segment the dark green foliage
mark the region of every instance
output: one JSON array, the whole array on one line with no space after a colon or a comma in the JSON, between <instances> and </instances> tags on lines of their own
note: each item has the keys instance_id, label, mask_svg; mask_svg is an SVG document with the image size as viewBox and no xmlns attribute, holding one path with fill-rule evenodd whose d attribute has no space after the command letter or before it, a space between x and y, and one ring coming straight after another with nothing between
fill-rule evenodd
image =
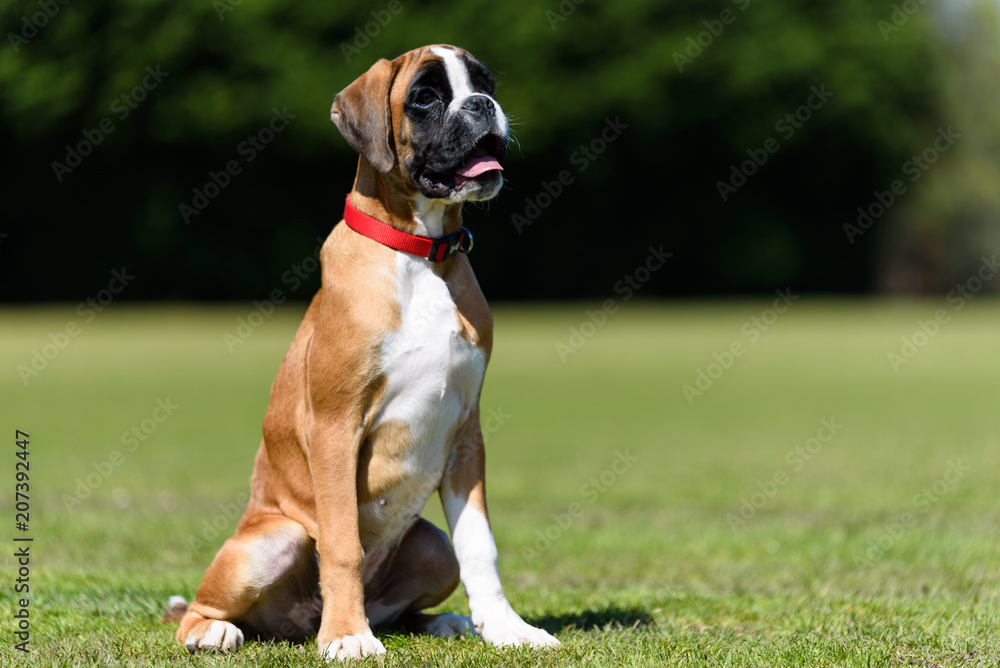
<instances>
[{"instance_id":1,"label":"dark green foliage","mask_svg":"<svg viewBox=\"0 0 1000 668\"><path fill-rule=\"evenodd\" d=\"M479 246L473 260L489 297L610 296L616 281L643 261L649 246L663 244L675 257L643 289L646 295L768 290L790 283L799 289L862 290L871 286L876 233L848 245L841 225L898 175L900 165L932 135L938 121L943 79L928 25L927 6L885 39L877 21L890 19L891 5L853 0L834 2L679 2L489 3L332 3L104 0L68 3L15 50L9 38L0 61L0 116L6 165L2 252L18 260L0 263L5 299L81 298L99 288L111 267L125 266L139 276L127 298L254 298L284 286L280 276L307 255L340 217L342 197L350 188L356 159L328 118L332 97L376 60L426 43L445 42L467 47L496 73L499 100L514 120L517 140L507 163L508 188L486 210L468 209ZM718 184L770 138L779 148L723 203ZM241 172L187 225L180 210L234 159ZM115 128L60 182L52 168L104 120ZM271 120L274 108L296 116L250 163L239 147ZM806 102L814 85L834 93L793 135L775 125ZM511 215L526 213L564 169L574 178L531 224L517 227ZM132 110L117 103L158 66L169 75ZM41 9L36 0L7 6L0 25L14 34ZM592 161L576 151L600 136L609 120L620 119L621 133ZM707 47L679 68L678 59L699 36ZM304 299L317 283L315 275L295 296Z\"/></svg>"}]
</instances>

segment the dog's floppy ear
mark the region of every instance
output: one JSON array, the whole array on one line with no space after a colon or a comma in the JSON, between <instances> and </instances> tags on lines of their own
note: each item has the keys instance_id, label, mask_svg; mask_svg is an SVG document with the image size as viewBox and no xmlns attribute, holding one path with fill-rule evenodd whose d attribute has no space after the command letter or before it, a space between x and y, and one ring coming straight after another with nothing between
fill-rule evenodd
<instances>
[{"instance_id":1,"label":"dog's floppy ear","mask_svg":"<svg viewBox=\"0 0 1000 668\"><path fill-rule=\"evenodd\" d=\"M365 158L379 172L385 174L392 170L396 162L389 97L395 73L394 62L381 58L365 73L335 96L331 111L331 118L349 145Z\"/></svg>"}]
</instances>

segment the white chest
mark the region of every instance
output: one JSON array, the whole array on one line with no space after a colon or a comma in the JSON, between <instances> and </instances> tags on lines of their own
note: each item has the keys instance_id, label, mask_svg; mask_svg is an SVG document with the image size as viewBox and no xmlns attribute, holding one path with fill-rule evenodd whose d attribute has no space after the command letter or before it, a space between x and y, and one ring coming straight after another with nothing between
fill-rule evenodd
<instances>
[{"instance_id":1,"label":"white chest","mask_svg":"<svg viewBox=\"0 0 1000 668\"><path fill-rule=\"evenodd\" d=\"M381 348L381 369L388 381L376 421L399 421L409 426L410 446L396 463L403 468L402 482L383 497L361 510L363 516L375 525L377 537L371 548L378 552L390 549L417 517L441 480L457 429L469 416L477 400L485 369L485 353L461 336L453 299L444 280L435 275L427 261L399 253L397 261L397 296L401 309L401 327L386 338Z\"/></svg>"},{"instance_id":2,"label":"white chest","mask_svg":"<svg viewBox=\"0 0 1000 668\"><path fill-rule=\"evenodd\" d=\"M398 297L401 309L401 327L387 337L382 347L382 369L387 378L387 387L379 419L404 420L410 427L413 443L412 450L431 453L444 443L449 432L468 417L482 382L485 365L484 353L460 335L454 302L445 281L435 275L427 261L400 253L397 262Z\"/></svg>"}]
</instances>

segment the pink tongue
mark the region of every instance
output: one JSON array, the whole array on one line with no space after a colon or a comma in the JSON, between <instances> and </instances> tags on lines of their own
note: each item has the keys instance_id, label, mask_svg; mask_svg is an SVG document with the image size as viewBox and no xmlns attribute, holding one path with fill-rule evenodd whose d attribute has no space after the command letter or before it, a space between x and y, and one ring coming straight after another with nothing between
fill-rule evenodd
<instances>
[{"instance_id":1,"label":"pink tongue","mask_svg":"<svg viewBox=\"0 0 1000 668\"><path fill-rule=\"evenodd\" d=\"M480 147L475 150L469 157L465 165L455 171L460 175L469 178L475 177L487 171L494 170L504 170L495 158L487 153L486 150Z\"/></svg>"}]
</instances>

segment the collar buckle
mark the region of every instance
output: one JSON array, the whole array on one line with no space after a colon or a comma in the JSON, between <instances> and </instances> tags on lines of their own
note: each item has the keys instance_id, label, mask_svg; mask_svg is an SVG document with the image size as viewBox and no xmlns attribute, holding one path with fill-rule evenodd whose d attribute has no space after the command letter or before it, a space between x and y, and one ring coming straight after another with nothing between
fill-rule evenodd
<instances>
[{"instance_id":1,"label":"collar buckle","mask_svg":"<svg viewBox=\"0 0 1000 668\"><path fill-rule=\"evenodd\" d=\"M433 240L428 254L426 259L433 262L440 262L449 258L458 252L467 253L472 249L474 242L471 232L466 228L462 227L459 232L439 238Z\"/></svg>"}]
</instances>

